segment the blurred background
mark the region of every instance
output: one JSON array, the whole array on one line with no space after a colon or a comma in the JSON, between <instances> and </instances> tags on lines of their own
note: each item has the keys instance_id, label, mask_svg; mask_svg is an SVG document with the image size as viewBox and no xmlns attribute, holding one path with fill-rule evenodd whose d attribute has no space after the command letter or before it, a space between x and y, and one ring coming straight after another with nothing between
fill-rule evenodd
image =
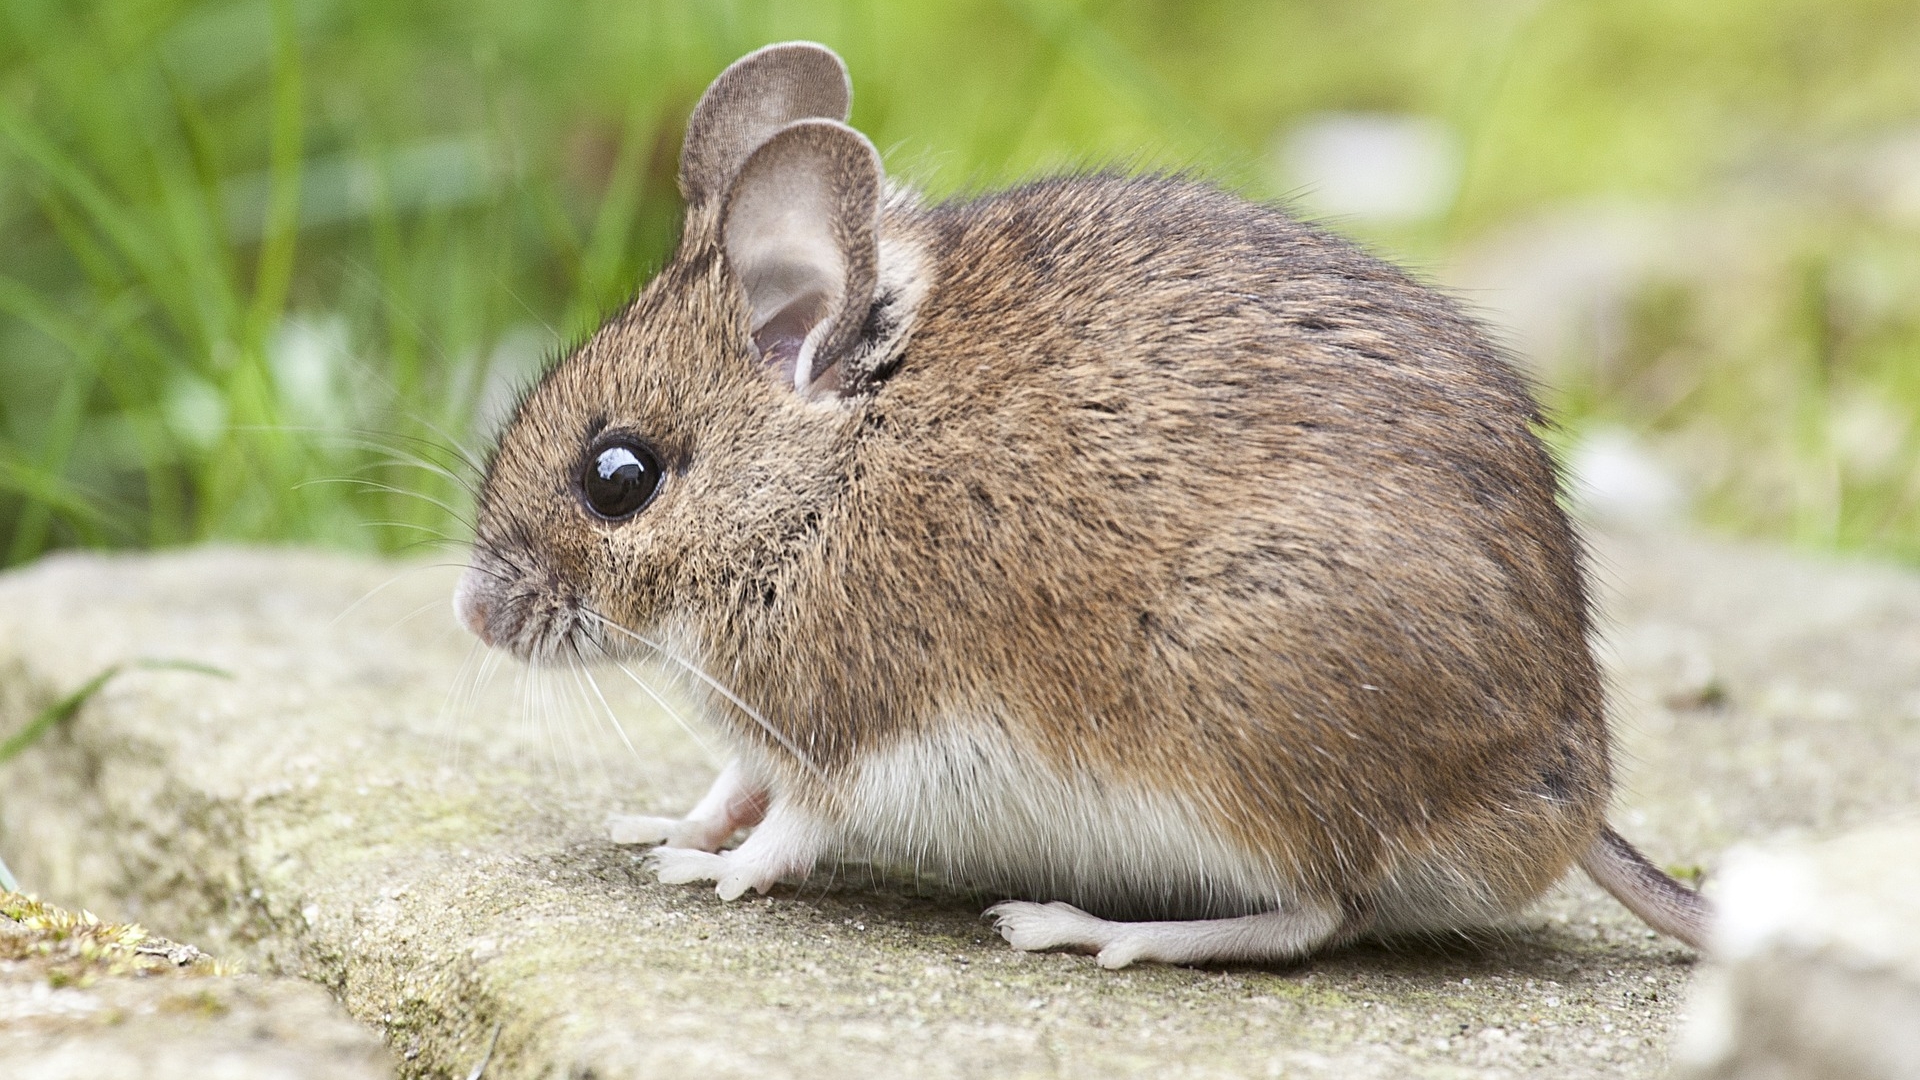
<instances>
[{"instance_id":1,"label":"blurred background","mask_svg":"<svg viewBox=\"0 0 1920 1080\"><path fill-rule=\"evenodd\" d=\"M729 60L767 41L805 36L840 50L855 76L854 120L886 154L890 171L941 197L1086 164L1190 168L1259 199L1283 200L1450 288L1493 320L1561 422L1549 436L1598 512L1643 519L1690 517L1725 530L1920 562L1920 0L1223 0L1217 3L1044 0L458 0L0 0L0 563L16 564L63 546L155 547L218 537L393 550L463 533L462 449L477 450L518 387L628 297L670 251L679 209L673 178L683 121L701 89Z\"/></svg>"}]
</instances>

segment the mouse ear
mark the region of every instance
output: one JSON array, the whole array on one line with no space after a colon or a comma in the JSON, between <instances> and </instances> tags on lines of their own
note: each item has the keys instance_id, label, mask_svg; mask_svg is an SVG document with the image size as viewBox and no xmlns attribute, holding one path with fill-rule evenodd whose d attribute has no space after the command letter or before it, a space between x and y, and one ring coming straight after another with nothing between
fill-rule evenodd
<instances>
[{"instance_id":1,"label":"mouse ear","mask_svg":"<svg viewBox=\"0 0 1920 1080\"><path fill-rule=\"evenodd\" d=\"M877 285L877 238L882 172L880 159L869 141L856 130L833 120L802 120L783 127L750 155L730 185L721 214L720 232L729 267L741 286L750 311L753 343L761 358L801 393L838 390L837 360L858 340Z\"/></svg>"},{"instance_id":2,"label":"mouse ear","mask_svg":"<svg viewBox=\"0 0 1920 1080\"><path fill-rule=\"evenodd\" d=\"M850 109L851 85L845 65L832 50L813 42L788 42L766 46L739 59L722 72L706 90L691 115L683 144L679 176L682 193L690 208L704 208L724 192L730 179L753 151L783 126L806 117L845 121Z\"/></svg>"}]
</instances>

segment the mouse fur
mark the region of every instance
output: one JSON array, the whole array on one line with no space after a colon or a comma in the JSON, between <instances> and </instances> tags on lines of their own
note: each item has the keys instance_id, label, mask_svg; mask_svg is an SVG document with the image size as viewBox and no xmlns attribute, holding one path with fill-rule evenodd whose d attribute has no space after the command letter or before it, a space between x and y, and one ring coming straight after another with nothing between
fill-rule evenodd
<instances>
[{"instance_id":1,"label":"mouse fur","mask_svg":"<svg viewBox=\"0 0 1920 1080\"><path fill-rule=\"evenodd\" d=\"M1710 911L1607 828L1609 742L1579 541L1563 510L1537 404L1510 363L1455 301L1325 230L1186 176L1088 172L931 204L885 179L867 141L845 125L845 72L824 48L796 42L759 51L721 75L690 126L681 174L689 210L678 254L627 306L543 377L505 427L482 488L473 556L456 607L481 638L533 660L653 657L687 672L738 756L686 819L627 819L615 838L651 843L662 881L715 880L723 896L804 876L819 862L853 857L909 866L1012 898L993 913L1016 947L1097 951L1102 963L1285 960L1365 935L1479 926L1518 911L1579 863L1654 925L1698 945ZM588 454L611 439L641 440L660 461L659 490L631 520L598 520L579 489Z\"/></svg>"}]
</instances>

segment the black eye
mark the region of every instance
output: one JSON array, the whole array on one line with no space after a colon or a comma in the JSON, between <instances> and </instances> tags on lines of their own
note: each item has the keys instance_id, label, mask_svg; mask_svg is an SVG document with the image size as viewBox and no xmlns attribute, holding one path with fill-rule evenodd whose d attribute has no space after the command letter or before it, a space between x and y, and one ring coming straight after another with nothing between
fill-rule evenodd
<instances>
[{"instance_id":1,"label":"black eye","mask_svg":"<svg viewBox=\"0 0 1920 1080\"><path fill-rule=\"evenodd\" d=\"M647 447L635 441L624 439L598 448L587 463L581 477L581 487L587 505L596 514L611 521L631 517L648 503L660 485L661 471L657 458Z\"/></svg>"}]
</instances>

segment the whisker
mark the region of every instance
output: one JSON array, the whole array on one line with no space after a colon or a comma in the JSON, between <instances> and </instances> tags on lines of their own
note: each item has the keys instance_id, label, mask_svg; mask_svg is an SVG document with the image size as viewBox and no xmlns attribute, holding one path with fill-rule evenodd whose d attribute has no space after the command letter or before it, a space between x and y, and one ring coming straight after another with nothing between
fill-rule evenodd
<instances>
[{"instance_id":1,"label":"whisker","mask_svg":"<svg viewBox=\"0 0 1920 1080\"><path fill-rule=\"evenodd\" d=\"M478 457L462 446L445 444L421 437L398 432L310 425L274 424L235 425L235 431L281 433L324 436L323 445L328 442L357 449L374 450L397 456L406 455L393 463L409 462L443 471L444 475L472 491L474 486L472 482L422 454L393 445L393 441L412 443L446 455L476 477L485 473ZM449 437L429 423L416 417L410 417L445 437Z\"/></svg>"},{"instance_id":2,"label":"whisker","mask_svg":"<svg viewBox=\"0 0 1920 1080\"><path fill-rule=\"evenodd\" d=\"M609 788L615 787L615 772L610 753L602 753L603 742L596 723L597 715L595 703L606 704L595 685L589 688L593 681L583 658L575 651L568 662L573 678L573 706L576 718L582 718L579 710L584 709L585 726L581 729L589 738L589 748L598 781ZM632 759L638 760L640 756L620 723L609 711L608 717Z\"/></svg>"},{"instance_id":3,"label":"whisker","mask_svg":"<svg viewBox=\"0 0 1920 1080\"><path fill-rule=\"evenodd\" d=\"M467 545L470 541L452 536L431 527L412 522L390 519L368 519L355 523L363 527L385 527L402 528L432 534L428 539L458 545Z\"/></svg>"},{"instance_id":4,"label":"whisker","mask_svg":"<svg viewBox=\"0 0 1920 1080\"><path fill-rule=\"evenodd\" d=\"M376 595L411 575L427 570L442 569L459 564L433 563L407 568L396 573L384 582L365 593L333 618L327 625L328 630L332 628Z\"/></svg>"},{"instance_id":5,"label":"whisker","mask_svg":"<svg viewBox=\"0 0 1920 1080\"><path fill-rule=\"evenodd\" d=\"M777 729L757 710L745 702L730 689L703 670L656 642L590 608L581 608L582 612L608 628L624 634L695 676L754 721L783 748L818 778L824 781L826 776L816 763L784 734Z\"/></svg>"},{"instance_id":6,"label":"whisker","mask_svg":"<svg viewBox=\"0 0 1920 1080\"><path fill-rule=\"evenodd\" d=\"M354 429L356 435L372 448L401 452L398 448L380 444L376 439L385 438L409 443L449 456L475 477L484 473L481 459L461 442L431 423L412 417L447 442L441 442L401 432L381 432L368 429ZM423 455L416 453L412 457L421 462L431 461ZM449 469L446 474L451 478L460 479Z\"/></svg>"},{"instance_id":7,"label":"whisker","mask_svg":"<svg viewBox=\"0 0 1920 1080\"><path fill-rule=\"evenodd\" d=\"M522 297L501 274L495 274L495 281L524 311L544 328L550 336L552 347L561 347L565 340L554 326Z\"/></svg>"},{"instance_id":8,"label":"whisker","mask_svg":"<svg viewBox=\"0 0 1920 1080\"><path fill-rule=\"evenodd\" d=\"M405 321L442 363L450 363L451 359L437 336L430 333L417 314L400 302L396 293L375 270L351 255L341 257L340 263L371 287L387 312ZM464 453L471 454L460 442L408 407L406 397L390 379L348 350L345 357L348 366L361 372L369 383L384 390L390 402L405 416L450 442Z\"/></svg>"},{"instance_id":9,"label":"whisker","mask_svg":"<svg viewBox=\"0 0 1920 1080\"><path fill-rule=\"evenodd\" d=\"M447 537L434 537L430 536L417 538L395 547L389 554L404 555L421 548L443 548L470 549L470 541Z\"/></svg>"},{"instance_id":10,"label":"whisker","mask_svg":"<svg viewBox=\"0 0 1920 1080\"><path fill-rule=\"evenodd\" d=\"M545 745L549 766L556 775L561 771L558 749L552 738L552 733L536 704L535 686L542 676L542 669L536 665L527 665L522 668L521 691L524 725L534 746Z\"/></svg>"},{"instance_id":11,"label":"whisker","mask_svg":"<svg viewBox=\"0 0 1920 1080\"><path fill-rule=\"evenodd\" d=\"M385 628L382 634L390 634L407 623L412 621L429 612L442 607L447 602L443 599L436 599L418 607L408 614L395 621Z\"/></svg>"},{"instance_id":12,"label":"whisker","mask_svg":"<svg viewBox=\"0 0 1920 1080\"><path fill-rule=\"evenodd\" d=\"M469 687L463 710L470 715L480 703L482 693L492 686L506 657L501 651L483 647L481 653L481 662L474 680Z\"/></svg>"},{"instance_id":13,"label":"whisker","mask_svg":"<svg viewBox=\"0 0 1920 1080\"><path fill-rule=\"evenodd\" d=\"M465 513L454 508L446 502L420 492L359 477L341 476L313 478L294 485L296 489L325 484L354 484L370 490L381 491L417 499L439 508L470 530L476 531L475 524Z\"/></svg>"},{"instance_id":14,"label":"whisker","mask_svg":"<svg viewBox=\"0 0 1920 1080\"><path fill-rule=\"evenodd\" d=\"M459 486L471 496L478 496L478 487L470 479L463 477L436 463L422 459L401 456L386 448L377 448L386 452L389 456L365 465L353 471L359 472L374 468L406 468L419 470L442 477Z\"/></svg>"},{"instance_id":15,"label":"whisker","mask_svg":"<svg viewBox=\"0 0 1920 1080\"><path fill-rule=\"evenodd\" d=\"M573 727L565 711L565 696L562 690L556 689L554 672L550 669L542 673L541 682L544 711L551 730L557 732L560 743L564 748L574 781L578 784L585 782L585 772L579 750L575 743Z\"/></svg>"},{"instance_id":16,"label":"whisker","mask_svg":"<svg viewBox=\"0 0 1920 1080\"><path fill-rule=\"evenodd\" d=\"M440 734L442 760L450 760L449 767L456 773L459 769L459 746L456 729L462 713L470 712L471 703L474 699L473 682L484 667L484 661L476 666L476 657L481 655L482 643L476 638L471 643L443 697L436 724Z\"/></svg>"},{"instance_id":17,"label":"whisker","mask_svg":"<svg viewBox=\"0 0 1920 1080\"><path fill-rule=\"evenodd\" d=\"M659 693L648 683L610 653L597 640L589 639L607 661L611 663L632 681L682 728L700 747L711 763L717 763L720 759L690 723ZM595 688L598 693L597 683Z\"/></svg>"},{"instance_id":18,"label":"whisker","mask_svg":"<svg viewBox=\"0 0 1920 1080\"><path fill-rule=\"evenodd\" d=\"M352 449L375 452L382 456L359 467L356 472L378 467L400 467L417 469L435 474L461 486L471 494L478 495L477 485L472 477L463 475L444 464L416 451L383 443L375 435L361 433L347 434L335 432L330 429L312 429L315 433L332 435L334 441ZM382 437L415 441L451 456L464 467L469 467L459 453L427 440L418 440L396 432Z\"/></svg>"},{"instance_id":19,"label":"whisker","mask_svg":"<svg viewBox=\"0 0 1920 1080\"><path fill-rule=\"evenodd\" d=\"M629 752L637 758L639 754L613 709L598 686L591 670L582 665L575 668L577 678L583 676L592 694L598 701L608 720Z\"/></svg>"}]
</instances>

